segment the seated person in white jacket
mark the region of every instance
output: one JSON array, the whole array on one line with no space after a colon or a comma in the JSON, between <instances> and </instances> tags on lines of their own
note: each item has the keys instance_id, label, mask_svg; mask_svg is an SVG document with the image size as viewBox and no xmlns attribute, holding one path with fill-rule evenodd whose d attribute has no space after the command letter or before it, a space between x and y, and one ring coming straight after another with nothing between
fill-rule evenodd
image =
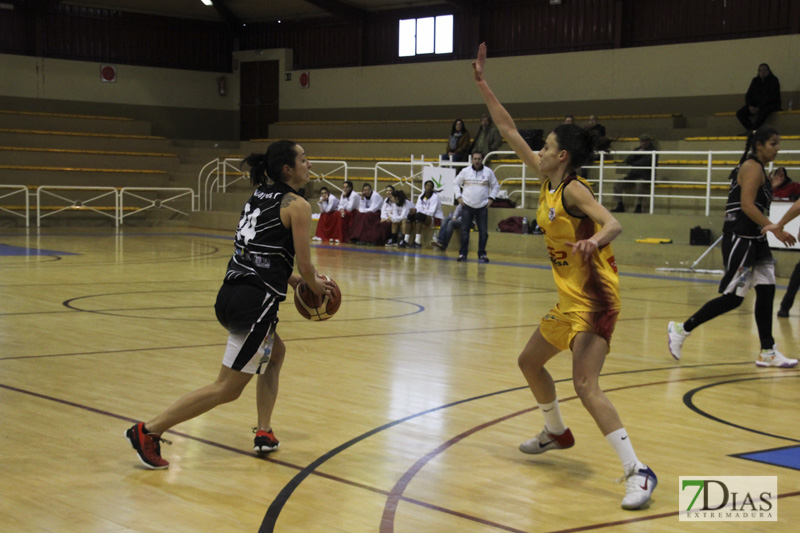
<instances>
[{"instance_id":1,"label":"seated person in white jacket","mask_svg":"<svg viewBox=\"0 0 800 533\"><path fill-rule=\"evenodd\" d=\"M398 246L398 234L401 230L403 234L407 233L409 223L408 216L416 211L413 203L407 199L404 191L396 191L392 197L392 207L388 214L390 220L392 224L390 240L386 243L386 246ZM400 244L401 247L406 247L403 240Z\"/></svg>"},{"instance_id":2,"label":"seated person in white jacket","mask_svg":"<svg viewBox=\"0 0 800 533\"><path fill-rule=\"evenodd\" d=\"M380 213L383 204L383 200L379 193L374 192L370 184L363 184L362 191L357 213L356 211L350 226L350 231L347 237L348 241L355 244L384 244L386 239L379 230Z\"/></svg>"},{"instance_id":3,"label":"seated person in white jacket","mask_svg":"<svg viewBox=\"0 0 800 533\"><path fill-rule=\"evenodd\" d=\"M346 180L343 184L343 191L339 200L339 211L340 217L338 225L334 232L334 236L331 240L333 243L348 242L347 238L349 234L350 228L354 214L358 210L360 202L360 196L353 191L353 185L350 180Z\"/></svg>"},{"instance_id":4,"label":"seated person in white jacket","mask_svg":"<svg viewBox=\"0 0 800 533\"><path fill-rule=\"evenodd\" d=\"M331 195L327 187L320 187L320 197L317 202L320 212L320 217L317 224L315 235L311 240L318 241L328 241L334 238L334 229L337 223L336 218L340 218L338 211L339 199Z\"/></svg>"},{"instance_id":5,"label":"seated person in white jacket","mask_svg":"<svg viewBox=\"0 0 800 533\"><path fill-rule=\"evenodd\" d=\"M434 192L434 184L432 180L427 180L424 185L424 193L419 196L416 205L416 213L409 216L410 226L410 232L405 234L405 244L413 248L421 248L422 228L429 228L433 227L435 223L440 225L443 215L441 200L438 194ZM414 235L414 241L411 245L411 236Z\"/></svg>"}]
</instances>

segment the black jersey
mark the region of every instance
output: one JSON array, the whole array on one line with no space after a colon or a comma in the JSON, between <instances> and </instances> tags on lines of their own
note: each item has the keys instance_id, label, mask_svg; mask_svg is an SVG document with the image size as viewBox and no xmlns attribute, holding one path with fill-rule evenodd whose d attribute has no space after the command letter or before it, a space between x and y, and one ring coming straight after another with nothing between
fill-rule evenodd
<instances>
[{"instance_id":1,"label":"black jersey","mask_svg":"<svg viewBox=\"0 0 800 533\"><path fill-rule=\"evenodd\" d=\"M741 237L767 239L761 233L761 227L744 213L741 208L741 188L737 181L740 164L731 175L731 179L723 227L723 232L737 235ZM761 167L764 178L764 182L758 189L755 200L755 205L764 215L768 216L773 195L771 185L763 165L757 158L751 155L748 159L756 161Z\"/></svg>"},{"instance_id":2,"label":"black jersey","mask_svg":"<svg viewBox=\"0 0 800 533\"><path fill-rule=\"evenodd\" d=\"M225 277L225 282L244 282L263 287L281 301L285 299L289 278L293 269L295 251L291 230L283 225L280 218L281 203L285 194L296 192L290 187L282 183L258 187L244 207L235 237L235 251L229 263Z\"/></svg>"}]
</instances>

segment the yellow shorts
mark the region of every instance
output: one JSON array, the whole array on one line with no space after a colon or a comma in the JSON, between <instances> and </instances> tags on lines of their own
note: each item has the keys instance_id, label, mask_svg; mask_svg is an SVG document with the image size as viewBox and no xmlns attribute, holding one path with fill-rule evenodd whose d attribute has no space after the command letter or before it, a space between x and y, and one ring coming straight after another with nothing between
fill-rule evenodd
<instances>
[{"instance_id":1,"label":"yellow shorts","mask_svg":"<svg viewBox=\"0 0 800 533\"><path fill-rule=\"evenodd\" d=\"M577 312L563 313L557 305L544 316L540 324L540 332L547 342L561 350L570 349L576 335L581 332L592 332L605 339L610 348L611 339L619 314L619 309L614 309L592 312Z\"/></svg>"}]
</instances>

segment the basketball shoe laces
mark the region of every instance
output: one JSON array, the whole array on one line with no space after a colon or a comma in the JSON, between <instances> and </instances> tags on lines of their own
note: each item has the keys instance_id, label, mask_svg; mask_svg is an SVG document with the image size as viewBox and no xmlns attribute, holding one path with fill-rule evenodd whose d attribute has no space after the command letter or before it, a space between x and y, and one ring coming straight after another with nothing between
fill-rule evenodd
<instances>
[{"instance_id":1,"label":"basketball shoe laces","mask_svg":"<svg viewBox=\"0 0 800 533\"><path fill-rule=\"evenodd\" d=\"M160 448L160 443L163 442L168 445L172 445L172 442L168 440L161 437L160 435L148 433L149 434L145 434L146 437L145 442L141 443L146 455L150 456L154 453L157 457L161 457Z\"/></svg>"}]
</instances>

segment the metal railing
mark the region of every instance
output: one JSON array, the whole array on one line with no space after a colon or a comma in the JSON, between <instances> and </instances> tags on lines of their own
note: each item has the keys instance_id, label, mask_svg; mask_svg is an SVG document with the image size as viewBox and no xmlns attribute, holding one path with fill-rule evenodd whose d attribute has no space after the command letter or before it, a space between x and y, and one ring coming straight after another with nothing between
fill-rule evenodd
<instances>
[{"instance_id":1,"label":"metal railing","mask_svg":"<svg viewBox=\"0 0 800 533\"><path fill-rule=\"evenodd\" d=\"M126 217L138 214L144 211L154 209L165 209L174 213L188 217L191 211L196 211L194 191L190 188L157 188L135 187L124 187L119 190L119 208L118 212L119 224L123 223ZM126 196L138 200L145 204L138 206L132 206L133 208L129 213L125 213L125 208L124 204ZM187 198L190 203L189 212L183 211L177 208L176 205L179 201L187 202ZM159 196L155 198L144 196L144 194L155 194ZM166 194L172 194L165 198L160 196Z\"/></svg>"},{"instance_id":2,"label":"metal railing","mask_svg":"<svg viewBox=\"0 0 800 533\"><path fill-rule=\"evenodd\" d=\"M623 164L618 160L632 154L642 155L642 151L616 151L609 154L599 153L597 163L583 167L588 173L588 182L595 184L595 192L600 203L608 196L631 197L649 200L649 213L654 213L657 199L698 200L702 202L705 215L709 216L712 202L725 202L727 198L728 178L731 171L738 163L742 151L654 151L650 153L657 156L649 167L651 177L645 181L648 187L648 193L638 194L629 192L613 193L613 187L615 183L632 184L636 181L625 179L626 171L637 167ZM527 195L539 195L538 179L528 177L526 168L522 163L504 162L493 166L502 187L509 189L509 196L520 196L520 207L526 207ZM790 159L800 154L800 150L784 150L779 153L778 159L766 168L769 173L775 166L785 166L787 171L800 170L800 161ZM486 155L504 156L514 155L514 151L496 151Z\"/></svg>"},{"instance_id":3,"label":"metal railing","mask_svg":"<svg viewBox=\"0 0 800 533\"><path fill-rule=\"evenodd\" d=\"M643 194L622 191L618 194L613 191L614 184L630 185L637 182L626 179L626 171L637 168L623 163L625 157L631 154L642 155L641 151L631 150L597 154L596 163L584 166L600 203L609 196L626 198L631 197L649 200L649 212L654 213L657 208L656 199L668 199L700 201L707 216L713 204L727 200L728 175L738 162L742 151L654 151L649 180L645 180L647 192ZM334 189L341 191L337 183L349 179L372 180L374 190L378 190L378 181L392 181L401 186L408 185L411 190L411 200L422 189L415 184L425 166L436 166L462 168L470 164L439 160L415 159L413 155L410 162L378 161L372 166L353 166L342 160L313 160L312 181L322 182ZM513 151L496 151L486 154L486 158L495 157L491 165L502 187L513 198L519 197L519 208L528 207L529 196L539 194L539 182L517 158ZM214 192L223 192L233 183L247 177L246 173L231 181L227 179L226 169L235 168L238 174L241 159L228 159L210 161L198 177L198 203L198 207L208 210L212 208L212 196ZM789 170L800 170L800 161L786 161L800 154L800 150L784 150L779 153L778 160L769 166L768 171L774 166L784 166ZM363 176L353 177L354 171L359 171ZM399 169L408 169L403 173Z\"/></svg>"},{"instance_id":4,"label":"metal railing","mask_svg":"<svg viewBox=\"0 0 800 533\"><path fill-rule=\"evenodd\" d=\"M36 189L36 216L37 226L40 226L43 218L56 215L65 211L89 211L114 219L115 227L119 227L119 199L118 190L114 187L66 186L41 186ZM42 215L43 198L54 199L63 203L65 205L57 205L48 213ZM113 199L114 206L97 205L93 203L102 199L107 199L110 195ZM68 193L73 197L66 196Z\"/></svg>"},{"instance_id":5,"label":"metal railing","mask_svg":"<svg viewBox=\"0 0 800 533\"><path fill-rule=\"evenodd\" d=\"M24 203L24 208L19 212L20 210L11 209L9 205L7 208L0 205L0 210L9 214L23 218L25 221L25 227L29 227L30 221L30 201L27 187L23 185L0 185L0 200L6 199L19 194L23 195ZM1 190L8 190L11 192L3 193Z\"/></svg>"}]
</instances>

